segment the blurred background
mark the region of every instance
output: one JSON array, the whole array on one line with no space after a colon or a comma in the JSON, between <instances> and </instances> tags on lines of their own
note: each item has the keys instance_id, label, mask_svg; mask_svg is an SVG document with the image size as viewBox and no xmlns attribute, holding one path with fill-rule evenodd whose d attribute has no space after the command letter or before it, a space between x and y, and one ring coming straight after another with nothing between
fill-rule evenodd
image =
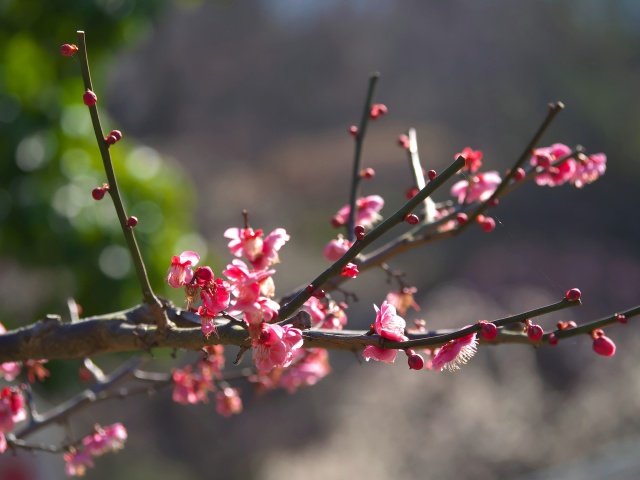
<instances>
[{"instance_id":1,"label":"blurred background","mask_svg":"<svg viewBox=\"0 0 640 480\"><path fill-rule=\"evenodd\" d=\"M466 145L484 151L484 169L505 170L516 159L544 117L549 100L567 104L540 144L560 142L608 154L608 173L594 185L550 189L528 184L503 201L495 212L502 224L490 235L472 227L456 239L408 253L391 262L416 288L421 311L407 313L406 320L425 319L429 328L454 327L519 312L558 300L570 286L582 288L584 305L540 320L550 330L557 320L588 321L640 303L640 224L637 220L640 137L640 4L632 0L462 1L439 2L363 0L161 1L141 0L0 1L0 320L8 329L28 324L48 312L65 315L66 298L73 295L88 316L128 308L142 300L110 201L94 202L89 193L105 179L86 108L81 102L82 84L77 60L58 56L59 45L76 42L75 30L86 30L94 84L104 130L121 129L125 138L112 151L127 210L141 220L136 230L154 287L162 295L181 302L162 282L172 255L195 249L217 273L230 261L223 230L242 225L241 209L249 209L252 226L267 230L283 226L293 238L282 250L275 280L280 296L309 281L328 265L319 252L335 234L328 220L348 199L353 143L347 128L359 120L369 72L382 72L375 100L388 105L389 115L370 125L362 165L376 169L376 177L363 185L363 193L383 195L385 217L402 205L406 189L413 183L404 152L396 144L397 135L415 126L424 167L442 171ZM346 352L331 354L332 374L317 385L291 395L279 390L257 399L248 384L241 385L246 412L229 420L218 417L212 404L186 408L172 403L169 393L97 406L73 419L78 436L99 423L123 422L131 435L124 451L98 459L88 478L164 479L407 478L632 479L640 477L640 376L637 371L638 330L633 322L608 331L620 350L614 358L596 357L587 337L536 351L520 346L483 347L468 365L456 374L408 371L403 359L393 365L363 364ZM348 310L350 328L365 328L373 321L372 303L381 304L389 287L382 271L368 271L346 287L361 299ZM0 456L0 479L63 478L63 460L56 455ZM49 362L53 377L37 388L42 411L82 388L77 378L78 362ZM157 352L153 368L166 371L175 363L166 352ZM107 370L126 357L96 357ZM54 443L61 433L53 430L39 438ZM436 200L450 197L444 188Z\"/></svg>"}]
</instances>

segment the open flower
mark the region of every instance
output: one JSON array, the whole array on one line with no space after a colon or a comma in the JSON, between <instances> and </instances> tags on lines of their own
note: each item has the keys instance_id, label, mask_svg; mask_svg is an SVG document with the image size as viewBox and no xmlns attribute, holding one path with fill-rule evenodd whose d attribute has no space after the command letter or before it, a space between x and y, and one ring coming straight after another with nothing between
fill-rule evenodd
<instances>
[{"instance_id":1,"label":"open flower","mask_svg":"<svg viewBox=\"0 0 640 480\"><path fill-rule=\"evenodd\" d=\"M533 150L533 155L531 159L531 164L535 166L544 168L544 170L536 176L535 180L538 185L552 187L559 186L571 180L576 173L577 167L576 161L571 157L558 166L551 165L561 158L571 153L571 148L561 143L557 143L547 147L541 148Z\"/></svg>"},{"instance_id":2,"label":"open flower","mask_svg":"<svg viewBox=\"0 0 640 480\"><path fill-rule=\"evenodd\" d=\"M382 219L378 212L383 208L384 204L383 198L377 195L370 195L370 196L358 198L356 202L356 209L355 224L367 227ZM333 218L333 223L336 225L343 225L347 223L350 212L350 205L344 205Z\"/></svg>"},{"instance_id":3,"label":"open flower","mask_svg":"<svg viewBox=\"0 0 640 480\"><path fill-rule=\"evenodd\" d=\"M452 372L459 369L461 364L466 364L469 359L475 354L477 345L476 333L475 333L456 339L452 340L439 349L432 361L432 369L441 371L447 369Z\"/></svg>"},{"instance_id":4,"label":"open flower","mask_svg":"<svg viewBox=\"0 0 640 480\"><path fill-rule=\"evenodd\" d=\"M225 417L229 417L235 414L238 414L242 412L242 401L238 389L228 387L216 393L216 412Z\"/></svg>"},{"instance_id":5,"label":"open flower","mask_svg":"<svg viewBox=\"0 0 640 480\"><path fill-rule=\"evenodd\" d=\"M476 173L482 165L482 161L483 153L479 150L475 151L469 147L465 147L462 152L459 153L453 158L457 159L459 156L463 156L465 159L465 165L462 170L468 171L472 174Z\"/></svg>"},{"instance_id":6,"label":"open flower","mask_svg":"<svg viewBox=\"0 0 640 480\"><path fill-rule=\"evenodd\" d=\"M406 323L404 319L396 314L396 308L385 300L379 309L375 304L376 315L376 319L373 325L374 331L383 338L395 341L406 341L407 337L404 334ZM367 360L372 359L388 363L392 363L396 359L397 350L393 349L385 349L372 345L368 345L363 352L363 357Z\"/></svg>"},{"instance_id":7,"label":"open flower","mask_svg":"<svg viewBox=\"0 0 640 480\"><path fill-rule=\"evenodd\" d=\"M450 192L452 196L458 196L458 203L472 203L476 201L484 202L490 198L502 181L501 177L497 171L487 171L489 172L479 173L471 178L471 184L466 180L462 180L454 184L451 188Z\"/></svg>"},{"instance_id":8,"label":"open flower","mask_svg":"<svg viewBox=\"0 0 640 480\"><path fill-rule=\"evenodd\" d=\"M333 239L327 244L323 250L323 256L329 260L329 261L334 262L341 258L349 249L353 244L341 235L338 235L338 239Z\"/></svg>"},{"instance_id":9,"label":"open flower","mask_svg":"<svg viewBox=\"0 0 640 480\"><path fill-rule=\"evenodd\" d=\"M287 325L268 324L263 323L261 336L254 345L253 354L254 361L258 370L264 373L271 371L275 366L285 367L289 366L293 359L295 351L303 346L302 331Z\"/></svg>"},{"instance_id":10,"label":"open flower","mask_svg":"<svg viewBox=\"0 0 640 480\"><path fill-rule=\"evenodd\" d=\"M259 230L254 231L252 228L230 228L225 231L224 236L231 239L228 246L232 254L239 257L244 255L256 270L261 270L279 262L278 252L282 247L290 238L285 229L281 228L276 229L263 239L262 237L263 231Z\"/></svg>"},{"instance_id":11,"label":"open flower","mask_svg":"<svg viewBox=\"0 0 640 480\"><path fill-rule=\"evenodd\" d=\"M586 160L578 162L576 171L571 181L576 187L581 188L585 185L593 182L605 173L607 157L604 153L597 153L586 157Z\"/></svg>"},{"instance_id":12,"label":"open flower","mask_svg":"<svg viewBox=\"0 0 640 480\"><path fill-rule=\"evenodd\" d=\"M83 442L86 452L90 455L96 457L108 452L114 452L123 448L124 444L127 439L127 432L124 426L120 422L107 427L101 427L97 425L94 433L84 438Z\"/></svg>"},{"instance_id":13,"label":"open flower","mask_svg":"<svg viewBox=\"0 0 640 480\"><path fill-rule=\"evenodd\" d=\"M191 282L193 275L192 267L196 265L200 259L199 255L197 253L190 251L186 251L177 256L173 256L172 261L166 276L166 280L169 285L174 288L179 288Z\"/></svg>"},{"instance_id":14,"label":"open flower","mask_svg":"<svg viewBox=\"0 0 640 480\"><path fill-rule=\"evenodd\" d=\"M76 476L80 477L85 475L87 468L94 468L94 463L89 454L85 452L75 451L64 454L65 466L65 474L68 476Z\"/></svg>"}]
</instances>

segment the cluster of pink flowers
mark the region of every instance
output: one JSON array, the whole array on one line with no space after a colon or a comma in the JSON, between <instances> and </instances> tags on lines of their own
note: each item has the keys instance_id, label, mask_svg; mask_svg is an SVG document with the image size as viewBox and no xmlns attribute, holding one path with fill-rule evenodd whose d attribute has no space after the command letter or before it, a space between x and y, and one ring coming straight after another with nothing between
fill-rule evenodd
<instances>
[{"instance_id":1,"label":"cluster of pink flowers","mask_svg":"<svg viewBox=\"0 0 640 480\"><path fill-rule=\"evenodd\" d=\"M86 469L94 467L92 457L98 457L106 453L112 452L116 452L124 447L124 444L127 439L127 432L124 426L120 422L106 427L102 427L96 424L94 432L86 437L82 441L82 449L73 449L64 455L65 463L65 472L67 476L84 476Z\"/></svg>"},{"instance_id":2,"label":"cluster of pink flowers","mask_svg":"<svg viewBox=\"0 0 640 480\"><path fill-rule=\"evenodd\" d=\"M280 379L280 386L284 388L290 393L294 393L298 388L306 386L312 386L331 372L331 368L328 361L328 353L326 349L318 348L313 349L298 350L291 366L283 374Z\"/></svg>"},{"instance_id":3,"label":"cluster of pink flowers","mask_svg":"<svg viewBox=\"0 0 640 480\"><path fill-rule=\"evenodd\" d=\"M358 198L356 202L356 208L355 223L364 227L369 227L383 218L379 215L379 211L383 208L384 204L383 198L377 195L370 195L370 196ZM347 224L350 213L350 205L344 205L331 220L332 224L336 229Z\"/></svg>"},{"instance_id":4,"label":"cluster of pink flowers","mask_svg":"<svg viewBox=\"0 0 640 480\"><path fill-rule=\"evenodd\" d=\"M221 372L224 367L225 360L224 355L224 347L220 345L203 347L208 356L196 364L194 369L190 364L181 369L174 370L172 376L174 384L174 388L172 397L174 402L184 405L191 404L204 403L208 403L208 393L215 390L214 381L222 378Z\"/></svg>"},{"instance_id":5,"label":"cluster of pink flowers","mask_svg":"<svg viewBox=\"0 0 640 480\"><path fill-rule=\"evenodd\" d=\"M478 173L471 178L471 182L464 180L460 180L451 187L451 195L457 197L459 203L472 203L476 201L484 202L490 198L502 181L501 177L497 171L489 171L482 173Z\"/></svg>"},{"instance_id":6,"label":"cluster of pink flowers","mask_svg":"<svg viewBox=\"0 0 640 480\"><path fill-rule=\"evenodd\" d=\"M269 372L275 367L288 367L292 362L296 351L303 346L302 331L289 325L283 325L263 323L261 326L261 333L258 339L253 341L253 358L257 369L262 372Z\"/></svg>"},{"instance_id":7,"label":"cluster of pink flowers","mask_svg":"<svg viewBox=\"0 0 640 480\"><path fill-rule=\"evenodd\" d=\"M373 328L375 332L382 337L394 341L406 341L407 337L403 334L407 324L404 319L396 314L396 308L392 305L384 301L380 309L375 304L374 307L376 314L376 319ZM372 345L368 345L363 352L363 356L367 361L371 359L388 363L394 363L398 351L394 349L386 349Z\"/></svg>"},{"instance_id":8,"label":"cluster of pink flowers","mask_svg":"<svg viewBox=\"0 0 640 480\"><path fill-rule=\"evenodd\" d=\"M14 428L15 424L26 419L26 411L24 407L25 402L21 390L15 387L4 387L0 392L0 453L3 453L7 447L5 433L11 432Z\"/></svg>"},{"instance_id":9,"label":"cluster of pink flowers","mask_svg":"<svg viewBox=\"0 0 640 480\"><path fill-rule=\"evenodd\" d=\"M48 360L28 360L24 362L5 362L0 364L0 378L4 378L6 381L10 382L16 379L21 372L23 366L27 368L27 378L30 383L34 383L37 376L39 381L42 381L51 374L43 365ZM5 328L0 322L0 334L7 333Z\"/></svg>"},{"instance_id":10,"label":"cluster of pink flowers","mask_svg":"<svg viewBox=\"0 0 640 480\"><path fill-rule=\"evenodd\" d=\"M315 297L310 297L303 306L303 309L311 315L313 327L320 327L325 329L340 330L347 324L347 316L344 310L348 307L346 304L333 301L325 298L321 300Z\"/></svg>"},{"instance_id":11,"label":"cluster of pink flowers","mask_svg":"<svg viewBox=\"0 0 640 480\"><path fill-rule=\"evenodd\" d=\"M558 142L548 147L541 148L534 150L531 159L531 164L536 167L540 172L535 179L538 185L554 187L568 182L579 188L596 180L606 172L606 155L602 153L593 154L589 156L580 155L580 160L569 158L559 165L554 165L558 160L571 154L572 150L567 146Z\"/></svg>"}]
</instances>

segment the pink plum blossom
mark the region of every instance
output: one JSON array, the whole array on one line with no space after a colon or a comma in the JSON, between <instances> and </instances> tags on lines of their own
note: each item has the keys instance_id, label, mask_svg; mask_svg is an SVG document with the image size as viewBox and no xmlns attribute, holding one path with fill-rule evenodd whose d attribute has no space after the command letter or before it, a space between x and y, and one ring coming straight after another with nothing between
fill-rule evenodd
<instances>
[{"instance_id":1,"label":"pink plum blossom","mask_svg":"<svg viewBox=\"0 0 640 480\"><path fill-rule=\"evenodd\" d=\"M369 345L365 347L363 353L363 357L367 362L371 359L388 363L393 363L395 360L397 354L397 350L393 349L386 349L373 345Z\"/></svg>"},{"instance_id":2,"label":"pink plum blossom","mask_svg":"<svg viewBox=\"0 0 640 480\"><path fill-rule=\"evenodd\" d=\"M254 341L253 356L255 364L258 370L265 373L270 372L275 366L285 367L289 366L293 360L293 356L296 350L302 347L303 341L301 330L294 328L289 325L267 324L261 324L262 332L258 341Z\"/></svg>"},{"instance_id":3,"label":"pink plum blossom","mask_svg":"<svg viewBox=\"0 0 640 480\"><path fill-rule=\"evenodd\" d=\"M447 369L452 372L459 369L461 364L466 364L469 359L475 354L477 345L476 332L469 335L456 339L450 341L440 348L432 360L432 369L441 371Z\"/></svg>"},{"instance_id":4,"label":"pink plum blossom","mask_svg":"<svg viewBox=\"0 0 640 480\"><path fill-rule=\"evenodd\" d=\"M342 276L350 278L356 278L359 273L357 265L356 265L352 263L348 263L342 270L341 275Z\"/></svg>"},{"instance_id":5,"label":"pink plum blossom","mask_svg":"<svg viewBox=\"0 0 640 480\"><path fill-rule=\"evenodd\" d=\"M228 387L216 393L216 409L217 413L225 417L229 417L235 414L238 414L242 412L242 401L238 389Z\"/></svg>"},{"instance_id":6,"label":"pink plum blossom","mask_svg":"<svg viewBox=\"0 0 640 480\"><path fill-rule=\"evenodd\" d=\"M323 256L330 261L334 262L341 258L349 249L353 244L341 235L338 235L338 239L333 239L327 244L323 250Z\"/></svg>"},{"instance_id":7,"label":"pink plum blossom","mask_svg":"<svg viewBox=\"0 0 640 480\"><path fill-rule=\"evenodd\" d=\"M229 228L224 232L224 237L231 239L228 246L232 254L239 257L244 255L256 270L261 270L279 262L278 252L282 247L290 238L285 229L279 227L269 234L266 238L262 239L262 230L254 230L250 228Z\"/></svg>"},{"instance_id":8,"label":"pink plum blossom","mask_svg":"<svg viewBox=\"0 0 640 480\"><path fill-rule=\"evenodd\" d=\"M218 278L201 289L200 294L203 304L211 314L215 315L227 309L230 304L230 293L231 287L227 282L220 278Z\"/></svg>"},{"instance_id":9,"label":"pink plum blossom","mask_svg":"<svg viewBox=\"0 0 640 480\"><path fill-rule=\"evenodd\" d=\"M13 381L20 373L21 369L21 364L18 362L6 362L1 364L0 365L0 377L4 377L5 380L9 382ZM0 323L0 334L6 333L5 327Z\"/></svg>"},{"instance_id":10,"label":"pink plum blossom","mask_svg":"<svg viewBox=\"0 0 640 480\"><path fill-rule=\"evenodd\" d=\"M105 453L118 451L124 447L124 444L127 439L127 432L124 426L120 422L106 427L96 426L95 432L86 437L82 440L86 452L93 457L101 456Z\"/></svg>"},{"instance_id":11,"label":"pink plum blossom","mask_svg":"<svg viewBox=\"0 0 640 480\"><path fill-rule=\"evenodd\" d=\"M65 474L68 476L76 476L80 477L85 475L87 468L94 468L94 463L89 454L84 452L75 451L72 453L68 453L64 454L65 466Z\"/></svg>"},{"instance_id":12,"label":"pink plum blossom","mask_svg":"<svg viewBox=\"0 0 640 480\"><path fill-rule=\"evenodd\" d=\"M469 147L465 147L462 152L459 153L453 158L457 159L459 156L463 156L465 159L465 165L462 170L468 171L472 174L476 173L482 165L482 161L483 153L479 150L475 151Z\"/></svg>"},{"instance_id":13,"label":"pink plum blossom","mask_svg":"<svg viewBox=\"0 0 640 480\"><path fill-rule=\"evenodd\" d=\"M589 156L583 161L578 162L577 165L576 171L571 181L576 187L581 188L585 185L593 182L605 173L606 169L606 163L607 159L605 153L597 153Z\"/></svg>"},{"instance_id":14,"label":"pink plum blossom","mask_svg":"<svg viewBox=\"0 0 640 480\"><path fill-rule=\"evenodd\" d=\"M193 277L193 271L191 267L195 266L199 262L200 258L197 253L190 251L186 251L177 256L173 256L172 261L166 276L166 280L169 285L174 288L179 288L190 283Z\"/></svg>"},{"instance_id":15,"label":"pink plum blossom","mask_svg":"<svg viewBox=\"0 0 640 480\"><path fill-rule=\"evenodd\" d=\"M382 219L378 212L383 208L384 204L383 198L377 195L370 195L370 196L358 198L356 202L356 211L355 224L367 227ZM334 224L338 225L347 223L350 212L350 205L346 205L340 209L334 218Z\"/></svg>"},{"instance_id":16,"label":"pink plum blossom","mask_svg":"<svg viewBox=\"0 0 640 480\"><path fill-rule=\"evenodd\" d=\"M376 314L376 319L374 325L374 329L376 333L386 339L394 341L406 341L407 337L403 334L406 327L406 323L404 319L396 314L396 308L385 300L382 304L380 310L375 304L374 307Z\"/></svg>"},{"instance_id":17,"label":"pink plum blossom","mask_svg":"<svg viewBox=\"0 0 640 480\"><path fill-rule=\"evenodd\" d=\"M537 175L535 180L538 185L553 187L561 185L571 180L576 173L577 166L576 162L573 158L569 158L560 165L554 167L552 164L561 158L570 154L572 150L564 144L557 143L548 147L540 148L533 151L533 155L531 159L531 164L544 170Z\"/></svg>"},{"instance_id":18,"label":"pink plum blossom","mask_svg":"<svg viewBox=\"0 0 640 480\"><path fill-rule=\"evenodd\" d=\"M196 404L200 402L204 403L208 403L208 392L215 390L210 377L205 375L192 373L192 367L189 365L183 369L174 371L172 377L174 384L174 388L172 398L174 402L184 405L191 404Z\"/></svg>"},{"instance_id":19,"label":"pink plum blossom","mask_svg":"<svg viewBox=\"0 0 640 480\"><path fill-rule=\"evenodd\" d=\"M487 171L489 172L479 173L471 178L471 187L467 180L462 180L454 184L451 188L450 192L452 196L458 196L458 203L472 203L476 201L484 202L490 198L502 181L501 177L497 171Z\"/></svg>"},{"instance_id":20,"label":"pink plum blossom","mask_svg":"<svg viewBox=\"0 0 640 480\"><path fill-rule=\"evenodd\" d=\"M232 286L232 292L235 296L239 297L243 296L242 289L250 286L255 283L261 284L267 280L275 273L275 269L254 270L250 270L248 266L240 259L234 259L226 268L222 273L229 279L229 282Z\"/></svg>"},{"instance_id":21,"label":"pink plum blossom","mask_svg":"<svg viewBox=\"0 0 640 480\"><path fill-rule=\"evenodd\" d=\"M216 327L215 326L214 317L210 315L206 307L199 306L197 313L200 317L201 323L201 329L207 340L211 333L216 333L217 337Z\"/></svg>"},{"instance_id":22,"label":"pink plum blossom","mask_svg":"<svg viewBox=\"0 0 640 480\"><path fill-rule=\"evenodd\" d=\"M416 287L406 287L399 291L390 291L387 295L386 302L395 307L398 312L402 315L404 315L409 307L412 307L415 311L420 311L420 306L415 301L413 295L417 291Z\"/></svg>"},{"instance_id":23,"label":"pink plum blossom","mask_svg":"<svg viewBox=\"0 0 640 480\"><path fill-rule=\"evenodd\" d=\"M280 385L290 393L294 393L300 387L313 385L330 373L331 369L328 360L328 353L326 349L318 348L305 350L300 349L301 358L295 359L293 363L284 373L280 379Z\"/></svg>"},{"instance_id":24,"label":"pink plum blossom","mask_svg":"<svg viewBox=\"0 0 640 480\"><path fill-rule=\"evenodd\" d=\"M4 387L0 392L0 453L5 452L7 445L5 434L13 430L15 424L26 419L26 411L24 407L25 402L21 390L15 387Z\"/></svg>"}]
</instances>

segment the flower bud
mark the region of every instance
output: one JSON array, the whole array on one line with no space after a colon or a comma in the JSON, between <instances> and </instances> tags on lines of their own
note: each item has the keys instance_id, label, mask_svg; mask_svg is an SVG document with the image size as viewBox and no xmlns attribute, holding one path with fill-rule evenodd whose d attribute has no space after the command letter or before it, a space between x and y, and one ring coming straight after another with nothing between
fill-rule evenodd
<instances>
[{"instance_id":1,"label":"flower bud","mask_svg":"<svg viewBox=\"0 0 640 480\"><path fill-rule=\"evenodd\" d=\"M424 360L422 356L414 353L408 357L408 364L410 369L415 370L419 370L423 369L425 364Z\"/></svg>"},{"instance_id":2,"label":"flower bud","mask_svg":"<svg viewBox=\"0 0 640 480\"><path fill-rule=\"evenodd\" d=\"M411 225L414 225L418 223L419 222L419 218L414 214L410 214L406 216L404 220L405 222Z\"/></svg>"},{"instance_id":3,"label":"flower bud","mask_svg":"<svg viewBox=\"0 0 640 480\"><path fill-rule=\"evenodd\" d=\"M621 324L627 324L628 322L628 320L626 316L622 314L616 314L616 320Z\"/></svg>"},{"instance_id":4,"label":"flower bud","mask_svg":"<svg viewBox=\"0 0 640 480\"><path fill-rule=\"evenodd\" d=\"M73 56L78 50L78 46L71 44L63 44L60 48L60 54L64 56L69 57Z\"/></svg>"},{"instance_id":5,"label":"flower bud","mask_svg":"<svg viewBox=\"0 0 640 480\"><path fill-rule=\"evenodd\" d=\"M593 350L598 354L603 356L610 357L614 355L616 351L616 347L614 342L603 334L594 339L593 344Z\"/></svg>"},{"instance_id":6,"label":"flower bud","mask_svg":"<svg viewBox=\"0 0 640 480\"><path fill-rule=\"evenodd\" d=\"M131 216L127 219L126 224L126 226L130 228L131 228L135 227L138 223L138 221L137 217L133 216Z\"/></svg>"},{"instance_id":7,"label":"flower bud","mask_svg":"<svg viewBox=\"0 0 640 480\"><path fill-rule=\"evenodd\" d=\"M531 324L527 326L527 328L526 333L530 340L537 342L537 341L541 340L544 334L544 331L540 325L532 324Z\"/></svg>"},{"instance_id":8,"label":"flower bud","mask_svg":"<svg viewBox=\"0 0 640 480\"><path fill-rule=\"evenodd\" d=\"M388 111L387 107L383 104L375 104L371 106L370 117L373 121L374 120L381 116L386 114Z\"/></svg>"},{"instance_id":9,"label":"flower bud","mask_svg":"<svg viewBox=\"0 0 640 480\"><path fill-rule=\"evenodd\" d=\"M514 181L518 182L522 181L525 177L526 174L523 168L518 168L514 174L513 179L515 180Z\"/></svg>"},{"instance_id":10,"label":"flower bud","mask_svg":"<svg viewBox=\"0 0 640 480\"><path fill-rule=\"evenodd\" d=\"M411 187L406 191L405 196L409 200L413 198L419 193L419 189L416 187Z\"/></svg>"},{"instance_id":11,"label":"flower bud","mask_svg":"<svg viewBox=\"0 0 640 480\"><path fill-rule=\"evenodd\" d=\"M116 138L116 141L118 141L122 139L122 135L121 131L117 130L113 130L110 132L110 136L112 136Z\"/></svg>"},{"instance_id":12,"label":"flower bud","mask_svg":"<svg viewBox=\"0 0 640 480\"><path fill-rule=\"evenodd\" d=\"M372 179L375 175L375 170L372 168L366 168L360 171L360 177L364 179Z\"/></svg>"},{"instance_id":13,"label":"flower bud","mask_svg":"<svg viewBox=\"0 0 640 480\"><path fill-rule=\"evenodd\" d=\"M553 333L551 333L548 338L548 341L549 345L554 346L558 344L558 340L557 336Z\"/></svg>"},{"instance_id":14,"label":"flower bud","mask_svg":"<svg viewBox=\"0 0 640 480\"><path fill-rule=\"evenodd\" d=\"M398 145L402 148L406 150L410 150L410 140L408 136L404 134L400 134L397 140Z\"/></svg>"},{"instance_id":15,"label":"flower bud","mask_svg":"<svg viewBox=\"0 0 640 480\"><path fill-rule=\"evenodd\" d=\"M84 104L90 107L95 105L97 102L97 98L96 94L92 91L91 90L87 90L83 95L83 100Z\"/></svg>"},{"instance_id":16,"label":"flower bud","mask_svg":"<svg viewBox=\"0 0 640 480\"><path fill-rule=\"evenodd\" d=\"M365 237L365 230L364 226L360 225L356 225L354 229L355 237L356 235L357 240L363 240Z\"/></svg>"},{"instance_id":17,"label":"flower bud","mask_svg":"<svg viewBox=\"0 0 640 480\"><path fill-rule=\"evenodd\" d=\"M427 172L427 177L428 175L429 180L432 180L431 181L435 179L437 175L436 171L432 169Z\"/></svg>"},{"instance_id":18,"label":"flower bud","mask_svg":"<svg viewBox=\"0 0 640 480\"><path fill-rule=\"evenodd\" d=\"M349 127L349 131L350 135L357 139L359 131L359 130L357 126L353 125Z\"/></svg>"},{"instance_id":19,"label":"flower bud","mask_svg":"<svg viewBox=\"0 0 640 480\"><path fill-rule=\"evenodd\" d=\"M564 298L569 301L576 301L580 300L581 296L581 292L580 290L576 288L572 288L565 293L565 297Z\"/></svg>"},{"instance_id":20,"label":"flower bud","mask_svg":"<svg viewBox=\"0 0 640 480\"><path fill-rule=\"evenodd\" d=\"M106 189L103 187L97 187L92 190L92 196L95 200L99 200L98 201L103 199L106 193Z\"/></svg>"},{"instance_id":21,"label":"flower bud","mask_svg":"<svg viewBox=\"0 0 640 480\"><path fill-rule=\"evenodd\" d=\"M495 198L491 198L487 201L487 205L490 207L494 207L498 206L499 202L499 199L494 197Z\"/></svg>"},{"instance_id":22,"label":"flower bud","mask_svg":"<svg viewBox=\"0 0 640 480\"><path fill-rule=\"evenodd\" d=\"M343 226L344 226L345 223L342 217L337 215L334 215L331 220L331 224L333 228L339 228Z\"/></svg>"},{"instance_id":23,"label":"flower bud","mask_svg":"<svg viewBox=\"0 0 640 480\"><path fill-rule=\"evenodd\" d=\"M463 225L468 221L468 217L467 214L463 213L459 213L456 215L456 219L459 225Z\"/></svg>"},{"instance_id":24,"label":"flower bud","mask_svg":"<svg viewBox=\"0 0 640 480\"><path fill-rule=\"evenodd\" d=\"M480 224L481 229L486 232L490 232L494 230L496 225L496 224L494 219L490 217L485 217L484 221Z\"/></svg>"},{"instance_id":25,"label":"flower bud","mask_svg":"<svg viewBox=\"0 0 640 480\"><path fill-rule=\"evenodd\" d=\"M492 340L496 338L498 334L498 327L493 323L483 320L479 321L479 323L481 325L481 329L480 333L482 337L486 340Z\"/></svg>"}]
</instances>

